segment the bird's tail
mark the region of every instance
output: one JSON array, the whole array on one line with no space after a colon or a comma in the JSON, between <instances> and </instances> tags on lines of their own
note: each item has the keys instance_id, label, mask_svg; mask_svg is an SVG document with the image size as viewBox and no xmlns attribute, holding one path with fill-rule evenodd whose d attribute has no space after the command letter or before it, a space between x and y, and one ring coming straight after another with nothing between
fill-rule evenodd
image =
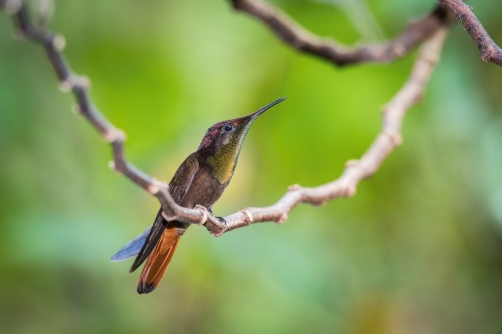
<instances>
[{"instance_id":1,"label":"bird's tail","mask_svg":"<svg viewBox=\"0 0 502 334\"><path fill-rule=\"evenodd\" d=\"M140 294L146 294L151 292L158 286L162 279L176 249L181 235L177 228L166 228L150 254L144 266L141 274L139 280L137 291Z\"/></svg>"}]
</instances>

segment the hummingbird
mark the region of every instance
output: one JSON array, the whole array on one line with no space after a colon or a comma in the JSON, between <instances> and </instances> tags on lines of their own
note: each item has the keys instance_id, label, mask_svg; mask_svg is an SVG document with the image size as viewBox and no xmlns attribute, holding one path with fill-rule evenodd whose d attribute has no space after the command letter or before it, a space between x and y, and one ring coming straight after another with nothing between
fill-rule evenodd
<instances>
[{"instance_id":1,"label":"hummingbird","mask_svg":"<svg viewBox=\"0 0 502 334\"><path fill-rule=\"evenodd\" d=\"M244 140L251 126L258 117L271 107L283 101L286 98L280 98L253 113L245 116L216 123L208 129L196 151L188 156L179 167L170 182L168 189L175 202L182 207L193 208L197 205L205 206L212 215L211 208L221 196L232 179ZM161 207L152 226L148 227L143 233L122 247L110 260L119 261L136 256L135 260L131 267L130 272L134 271L146 260L139 279L137 290L138 294L146 294L152 292L160 283L178 245L180 238L191 224L178 221L166 221L162 215Z\"/></svg>"}]
</instances>

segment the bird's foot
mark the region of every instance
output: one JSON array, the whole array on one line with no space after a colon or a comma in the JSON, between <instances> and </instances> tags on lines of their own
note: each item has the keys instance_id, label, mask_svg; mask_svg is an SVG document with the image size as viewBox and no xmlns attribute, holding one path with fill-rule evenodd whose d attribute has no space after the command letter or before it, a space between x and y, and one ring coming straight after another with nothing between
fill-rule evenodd
<instances>
[{"instance_id":1,"label":"bird's foot","mask_svg":"<svg viewBox=\"0 0 502 334\"><path fill-rule=\"evenodd\" d=\"M217 231L209 231L211 235L215 236L216 237L220 237L226 230L228 225L226 221L223 217L215 216L213 216L211 222L217 227Z\"/></svg>"},{"instance_id":2,"label":"bird's foot","mask_svg":"<svg viewBox=\"0 0 502 334\"><path fill-rule=\"evenodd\" d=\"M220 224L223 228L226 228L228 224L227 223L225 219L225 218L218 216L212 216L215 218L218 220L219 220Z\"/></svg>"},{"instance_id":3,"label":"bird's foot","mask_svg":"<svg viewBox=\"0 0 502 334\"><path fill-rule=\"evenodd\" d=\"M201 210L205 215L197 225L201 225L206 226L211 235L218 237L222 235L226 230L228 225L226 221L223 217L215 216L214 215L211 209L200 205L196 205L195 208Z\"/></svg>"}]
</instances>

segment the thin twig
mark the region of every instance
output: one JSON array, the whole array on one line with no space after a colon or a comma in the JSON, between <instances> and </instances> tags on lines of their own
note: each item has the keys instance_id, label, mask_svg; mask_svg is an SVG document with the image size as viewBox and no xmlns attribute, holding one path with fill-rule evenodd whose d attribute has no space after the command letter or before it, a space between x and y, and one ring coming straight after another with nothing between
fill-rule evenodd
<instances>
[{"instance_id":1,"label":"thin twig","mask_svg":"<svg viewBox=\"0 0 502 334\"><path fill-rule=\"evenodd\" d=\"M451 19L450 14L440 4L427 16L415 22L410 23L399 36L392 40L382 44L364 45L353 47L346 47L329 38L322 38L308 31L279 9L261 0L231 0L233 7L238 10L248 13L261 21L278 37L284 42L296 50L312 54L325 59L338 66L348 65L369 62L387 63L404 56L429 37L442 26L448 25Z\"/></svg>"},{"instance_id":2,"label":"thin twig","mask_svg":"<svg viewBox=\"0 0 502 334\"><path fill-rule=\"evenodd\" d=\"M24 2L20 0L0 0L0 6L13 15L16 25L27 38L44 46L49 59L64 89L73 91L78 105L79 112L100 132L104 139L112 145L114 158L113 166L116 171L123 174L139 186L158 198L162 206L166 220L176 220L199 225L205 225L211 234L219 236L226 232L255 223L271 221L281 223L286 220L290 211L300 203L305 203L317 206L338 197L350 197L354 195L359 182L375 173L392 150L401 143L401 126L403 117L407 111L423 94L425 87L435 65L439 59L440 50L447 33L447 26L442 26L427 40L418 56L410 77L403 87L383 110L383 127L375 141L359 161L353 160L347 162L345 170L340 178L330 183L314 188L304 188L298 185L291 186L283 197L272 206L261 208L248 208L223 218L225 223L212 216L205 207L198 206L193 209L184 208L175 204L165 184L145 174L128 162L124 153L125 134L110 123L97 109L92 103L88 94L89 80L74 74L61 53L64 45L64 39L32 24Z\"/></svg>"},{"instance_id":3,"label":"thin twig","mask_svg":"<svg viewBox=\"0 0 502 334\"><path fill-rule=\"evenodd\" d=\"M473 8L467 5L461 0L438 0L440 4L441 4L454 14L457 17L478 47L480 51L481 59L485 62L492 62L502 67L502 50L492 39L477 18L473 11Z\"/></svg>"}]
</instances>

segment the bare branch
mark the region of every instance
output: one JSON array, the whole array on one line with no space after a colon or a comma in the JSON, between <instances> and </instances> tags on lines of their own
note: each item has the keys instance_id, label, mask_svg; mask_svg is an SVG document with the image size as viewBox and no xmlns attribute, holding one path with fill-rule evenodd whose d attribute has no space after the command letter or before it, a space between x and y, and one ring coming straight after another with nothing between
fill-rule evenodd
<instances>
[{"instance_id":1,"label":"bare branch","mask_svg":"<svg viewBox=\"0 0 502 334\"><path fill-rule=\"evenodd\" d=\"M477 18L473 11L473 8L467 5L461 0L437 0L456 16L468 32L475 43L476 43L481 54L481 59L485 62L492 62L502 67L502 50L491 38Z\"/></svg>"},{"instance_id":2,"label":"bare branch","mask_svg":"<svg viewBox=\"0 0 502 334\"><path fill-rule=\"evenodd\" d=\"M305 203L317 206L338 197L350 197L355 195L357 186L361 180L369 177L375 173L389 154L402 143L401 134L401 128L403 117L412 105L420 100L425 90L426 85L439 58L442 46L447 34L447 27L442 27L430 39L425 42L417 58L409 79L395 96L383 109L383 127L376 139L360 160L351 160L346 163L346 167L341 177L330 183L313 188L304 188L298 185L292 186L280 200L271 206L263 208L248 208L224 218L227 224L225 225L213 217L209 219L207 226L211 233L218 236L228 231L255 223L260 222L274 221L280 224L286 220L289 212L301 203Z\"/></svg>"},{"instance_id":3,"label":"bare branch","mask_svg":"<svg viewBox=\"0 0 502 334\"><path fill-rule=\"evenodd\" d=\"M189 219L191 223L199 223L205 216L205 212L198 210L190 210L177 205L169 194L166 184L160 182L141 171L126 159L124 149L125 133L117 128L106 119L93 104L88 93L90 82L87 77L75 75L62 53L65 43L63 36L54 34L34 25L30 19L25 2L20 0L0 0L0 6L13 16L16 26L25 37L43 46L60 82L61 90L67 92L72 91L77 102L76 111L86 118L100 133L107 143L111 144L113 151L113 161L110 166L116 171L123 174L139 186L158 198L167 216L174 218Z\"/></svg>"},{"instance_id":4,"label":"bare branch","mask_svg":"<svg viewBox=\"0 0 502 334\"><path fill-rule=\"evenodd\" d=\"M421 98L433 69L439 58L440 51L447 32L447 25L440 25L426 42L418 56L409 79L402 88L383 110L383 127L377 138L361 159L347 162L345 170L340 178L330 183L313 188L304 188L298 185L291 186L283 197L272 206L261 208L248 208L228 216L223 221L211 215L206 208L200 206L190 209L179 206L172 199L165 184L145 174L127 161L124 151L125 134L110 123L97 109L92 103L88 94L89 80L74 74L61 53L64 43L64 39L32 24L24 2L20 0L0 0L0 6L13 15L16 25L27 38L44 46L49 59L61 83L63 89L73 91L78 104L78 110L101 134L112 146L114 159L112 167L151 194L157 197L163 208L163 216L168 220L176 220L199 225L205 225L211 234L219 236L226 232L255 223L271 221L282 223L288 218L288 213L301 203L305 203L317 206L338 197L350 197L354 195L359 182L375 173L389 154L401 143L401 126L403 117L410 107Z\"/></svg>"},{"instance_id":5,"label":"bare branch","mask_svg":"<svg viewBox=\"0 0 502 334\"><path fill-rule=\"evenodd\" d=\"M231 0L235 9L246 12L262 21L281 40L295 49L321 57L339 66L370 62L387 63L404 56L429 37L441 27L450 24L451 16L443 6L439 5L428 15L420 20L410 23L401 34L391 41L381 44L359 46L350 48L342 45L329 38L322 38L310 32L301 26L279 9L261 0Z\"/></svg>"}]
</instances>

